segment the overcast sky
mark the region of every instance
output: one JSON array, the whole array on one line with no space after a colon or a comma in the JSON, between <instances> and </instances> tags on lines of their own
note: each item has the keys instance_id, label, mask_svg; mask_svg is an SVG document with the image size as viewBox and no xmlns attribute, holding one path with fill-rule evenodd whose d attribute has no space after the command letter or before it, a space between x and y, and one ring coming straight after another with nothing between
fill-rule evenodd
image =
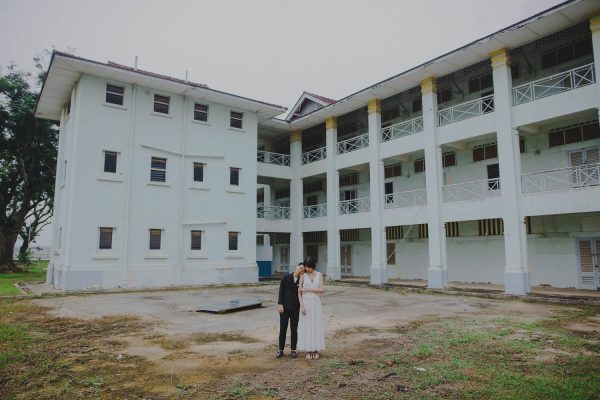
<instances>
[{"instance_id":1,"label":"overcast sky","mask_svg":"<svg viewBox=\"0 0 600 400\"><path fill-rule=\"evenodd\" d=\"M74 49L75 55L104 62L109 60L132 66L137 54L139 68L184 79L187 69L189 80L207 84L213 88L292 108L303 90L338 99L503 28L562 2L558 0L306 0L299 1L277 0L230 1L184 0L0 0L0 69L12 62L27 70L33 70L32 57L46 49ZM46 233L39 244L50 243Z\"/></svg>"}]
</instances>

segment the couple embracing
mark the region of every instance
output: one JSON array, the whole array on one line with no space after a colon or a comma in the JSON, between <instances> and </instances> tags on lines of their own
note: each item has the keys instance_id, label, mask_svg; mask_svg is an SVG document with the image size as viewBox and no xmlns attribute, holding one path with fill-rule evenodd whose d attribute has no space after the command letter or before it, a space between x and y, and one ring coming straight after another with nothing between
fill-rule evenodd
<instances>
[{"instance_id":1,"label":"couple embracing","mask_svg":"<svg viewBox=\"0 0 600 400\"><path fill-rule=\"evenodd\" d=\"M305 261L299 264L294 272L284 276L281 280L279 289L278 310L280 317L279 349L275 357L279 358L283 357L288 324L290 325L291 337L291 350L290 357L297 358L297 350L306 351L306 359L316 359L320 358L319 351L325 348L324 333L324 326L321 301L319 296L324 290L324 282L322 274L316 271L316 264L314 258L308 257Z\"/></svg>"}]
</instances>

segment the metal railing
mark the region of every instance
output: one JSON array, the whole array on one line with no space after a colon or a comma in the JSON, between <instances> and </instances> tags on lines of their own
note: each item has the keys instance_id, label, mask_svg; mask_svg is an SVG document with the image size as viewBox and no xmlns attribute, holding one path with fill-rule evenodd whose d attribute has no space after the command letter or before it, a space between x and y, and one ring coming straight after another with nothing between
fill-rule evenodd
<instances>
[{"instance_id":1,"label":"metal railing","mask_svg":"<svg viewBox=\"0 0 600 400\"><path fill-rule=\"evenodd\" d=\"M418 117L413 119L412 119L395 124L381 129L381 142L385 142L390 140L397 139L402 137L411 135L423 131L423 117Z\"/></svg>"},{"instance_id":2,"label":"metal railing","mask_svg":"<svg viewBox=\"0 0 600 400\"><path fill-rule=\"evenodd\" d=\"M568 91L595 83L596 79L595 74L594 63L579 67L517 86L512 89L513 101L514 106Z\"/></svg>"},{"instance_id":3,"label":"metal railing","mask_svg":"<svg viewBox=\"0 0 600 400\"><path fill-rule=\"evenodd\" d=\"M361 149L369 146L369 137L368 133L366 133L337 143L338 154L342 154Z\"/></svg>"},{"instance_id":4,"label":"metal railing","mask_svg":"<svg viewBox=\"0 0 600 400\"><path fill-rule=\"evenodd\" d=\"M388 209L392 208L409 207L425 205L427 204L426 189L419 189L415 190L394 193L385 195L385 203L384 207Z\"/></svg>"},{"instance_id":5,"label":"metal railing","mask_svg":"<svg viewBox=\"0 0 600 400\"><path fill-rule=\"evenodd\" d=\"M488 113L494 112L494 94L486 96L468 102L460 104L444 109L438 111L438 126L441 126L467 119Z\"/></svg>"},{"instance_id":6,"label":"metal railing","mask_svg":"<svg viewBox=\"0 0 600 400\"><path fill-rule=\"evenodd\" d=\"M523 174L521 178L522 184L522 190L524 194L553 191L573 189L600 185L600 162L593 164L586 164L574 167L549 170Z\"/></svg>"},{"instance_id":7,"label":"metal railing","mask_svg":"<svg viewBox=\"0 0 600 400\"><path fill-rule=\"evenodd\" d=\"M474 181L443 186L443 196L444 202L453 202L467 200L485 199L492 197L496 197L501 195L499 178L493 178L495 179L490 179Z\"/></svg>"},{"instance_id":8,"label":"metal railing","mask_svg":"<svg viewBox=\"0 0 600 400\"><path fill-rule=\"evenodd\" d=\"M257 162L259 162L276 165L286 166L290 166L290 155L258 150L257 153Z\"/></svg>"},{"instance_id":9,"label":"metal railing","mask_svg":"<svg viewBox=\"0 0 600 400\"><path fill-rule=\"evenodd\" d=\"M304 206L303 209L303 217L306 218L310 218L323 217L327 215L327 207L326 203L322 203L324 204L320 204L308 206Z\"/></svg>"},{"instance_id":10,"label":"metal railing","mask_svg":"<svg viewBox=\"0 0 600 400\"><path fill-rule=\"evenodd\" d=\"M306 152L302 154L301 161L302 165L307 164L325 159L327 155L326 147L322 147L317 149Z\"/></svg>"},{"instance_id":11,"label":"metal railing","mask_svg":"<svg viewBox=\"0 0 600 400\"><path fill-rule=\"evenodd\" d=\"M357 199L341 201L339 203L339 214L350 214L369 211L370 209L370 197L366 197Z\"/></svg>"},{"instance_id":12,"label":"metal railing","mask_svg":"<svg viewBox=\"0 0 600 400\"><path fill-rule=\"evenodd\" d=\"M257 218L272 219L290 219L290 213L291 215L290 207L266 206L257 206Z\"/></svg>"}]
</instances>

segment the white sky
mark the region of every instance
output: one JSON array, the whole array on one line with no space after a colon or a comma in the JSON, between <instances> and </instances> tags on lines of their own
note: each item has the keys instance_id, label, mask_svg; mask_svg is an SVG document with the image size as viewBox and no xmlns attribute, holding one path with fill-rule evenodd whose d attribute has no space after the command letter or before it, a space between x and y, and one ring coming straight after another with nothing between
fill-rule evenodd
<instances>
[{"instance_id":1,"label":"white sky","mask_svg":"<svg viewBox=\"0 0 600 400\"><path fill-rule=\"evenodd\" d=\"M187 70L189 80L207 84L213 88L291 108L303 90L338 99L510 25L562 2L562 0L324 0L238 0L0 0L0 69L12 61L25 70L33 70L32 57L46 49L75 49L75 55L104 62L109 60L132 66L137 54L140 68L184 79ZM47 231L37 242L43 246L50 243Z\"/></svg>"}]
</instances>

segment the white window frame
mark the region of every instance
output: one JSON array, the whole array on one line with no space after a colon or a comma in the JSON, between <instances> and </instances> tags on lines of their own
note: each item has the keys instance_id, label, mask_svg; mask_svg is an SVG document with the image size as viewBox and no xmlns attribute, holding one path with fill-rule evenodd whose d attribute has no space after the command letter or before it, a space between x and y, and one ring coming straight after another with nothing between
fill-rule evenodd
<instances>
[{"instance_id":1,"label":"white window frame","mask_svg":"<svg viewBox=\"0 0 600 400\"><path fill-rule=\"evenodd\" d=\"M208 122L210 106L206 104L195 102L192 111L193 121L198 123L207 124ZM196 112L204 113L206 119L204 120L196 119ZM206 111L198 111L196 110L196 106L201 106L206 107Z\"/></svg>"},{"instance_id":2,"label":"white window frame","mask_svg":"<svg viewBox=\"0 0 600 400\"><path fill-rule=\"evenodd\" d=\"M103 154L102 161L102 174L115 175L119 173L120 173L120 161L119 163L120 156L120 152L112 150L103 150L102 153ZM113 172L106 171L105 166L106 168L106 159L107 153L115 154L116 158L115 163L115 171Z\"/></svg>"},{"instance_id":3,"label":"white window frame","mask_svg":"<svg viewBox=\"0 0 600 400\"><path fill-rule=\"evenodd\" d=\"M98 227L98 236L97 241L98 245L97 248L98 252L112 252L114 248L115 229L114 227L106 226L101 226L103 227ZM111 237L110 248L102 248L100 247L101 243L102 231L104 229L110 229L111 231Z\"/></svg>"},{"instance_id":4,"label":"white window frame","mask_svg":"<svg viewBox=\"0 0 600 400\"><path fill-rule=\"evenodd\" d=\"M124 107L125 105L125 95L126 89L124 85L108 82L107 81L106 86L104 104L111 106L118 107ZM122 102L122 104L108 102L106 98L108 94L111 94L117 96L121 96ZM123 94L119 93L113 92L109 90L109 86L118 87L123 89Z\"/></svg>"},{"instance_id":5,"label":"white window frame","mask_svg":"<svg viewBox=\"0 0 600 400\"><path fill-rule=\"evenodd\" d=\"M206 239L206 231L201 229L192 228L188 230L188 253L187 258L192 259L204 259L208 258L207 254L205 237ZM201 249L199 250L192 249L192 232L200 232Z\"/></svg>"},{"instance_id":6,"label":"white window frame","mask_svg":"<svg viewBox=\"0 0 600 400\"><path fill-rule=\"evenodd\" d=\"M151 156L150 159L150 167L149 184L154 185L168 185L167 168L168 158L166 157ZM163 171L164 173L164 180L162 181L152 180L152 172L155 171ZM152 166L153 159L156 159L154 158L158 159L165 160L164 169L158 168Z\"/></svg>"},{"instance_id":7,"label":"white window frame","mask_svg":"<svg viewBox=\"0 0 600 400\"><path fill-rule=\"evenodd\" d=\"M239 188L241 185L241 180L242 168L236 167L230 167L229 182L229 186L236 188ZM238 180L237 184L233 184L231 180L231 175L234 169L238 171Z\"/></svg>"},{"instance_id":8,"label":"white window frame","mask_svg":"<svg viewBox=\"0 0 600 400\"><path fill-rule=\"evenodd\" d=\"M229 125L230 129L239 130L243 130L244 126L243 121L244 113L240 111L230 110L230 121ZM240 127L236 127L232 125L233 120L241 122L240 123ZM233 116L233 113L239 114L242 116L238 118Z\"/></svg>"},{"instance_id":9,"label":"white window frame","mask_svg":"<svg viewBox=\"0 0 600 400\"><path fill-rule=\"evenodd\" d=\"M171 114L171 105L170 107L171 96L159 93L154 93L153 96L153 102L152 113L156 115L163 116L170 116ZM162 112L158 111L155 110L155 106L157 103L162 105L166 105L168 110L167 113ZM168 99L168 102L164 102L158 101L156 100L156 96L159 96L164 97Z\"/></svg>"}]
</instances>

